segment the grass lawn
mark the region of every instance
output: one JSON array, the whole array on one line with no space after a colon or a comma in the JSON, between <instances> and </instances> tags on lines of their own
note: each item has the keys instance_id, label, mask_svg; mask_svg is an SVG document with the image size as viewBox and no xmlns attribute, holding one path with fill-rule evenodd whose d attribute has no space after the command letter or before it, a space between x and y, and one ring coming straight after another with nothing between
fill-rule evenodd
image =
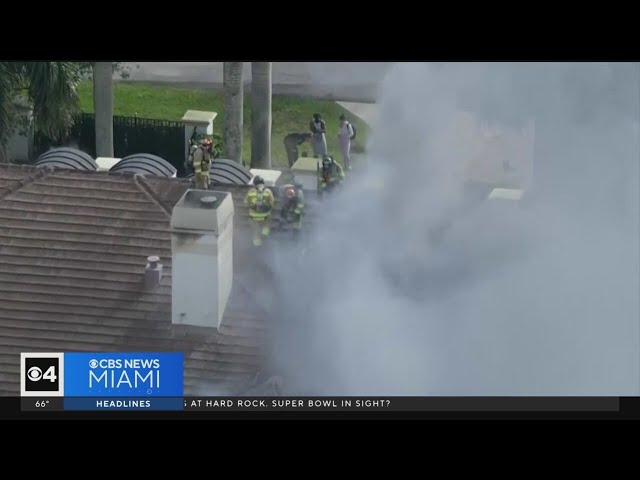
<instances>
[{"instance_id":1,"label":"grass lawn","mask_svg":"<svg viewBox=\"0 0 640 480\"><path fill-rule=\"evenodd\" d=\"M204 89L191 89L179 87L138 83L120 83L116 82L114 86L114 114L121 116L136 116L148 118L179 121L187 110L196 110L214 111L219 114L214 123L214 132L221 135L223 126L222 92ZM327 124L327 140L329 151L337 160L341 160L338 145L338 117L344 113L357 128L357 137L352 148L352 153L363 153L369 128L363 121L351 114L333 101L274 96L272 103L273 120L272 133L272 165L275 169L288 167L283 141L286 134L297 131L306 132L313 113L321 113ZM243 157L248 166L251 158L251 96L245 93L244 104L244 138ZM80 98L82 111L93 113L92 82L85 82L80 87ZM304 144L300 151L312 152L311 144Z\"/></svg>"}]
</instances>

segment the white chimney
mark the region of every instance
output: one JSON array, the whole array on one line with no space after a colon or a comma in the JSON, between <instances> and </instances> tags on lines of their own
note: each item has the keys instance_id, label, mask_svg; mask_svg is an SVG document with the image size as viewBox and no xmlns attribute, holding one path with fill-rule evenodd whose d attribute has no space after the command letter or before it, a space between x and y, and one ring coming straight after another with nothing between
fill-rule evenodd
<instances>
[{"instance_id":1,"label":"white chimney","mask_svg":"<svg viewBox=\"0 0 640 480\"><path fill-rule=\"evenodd\" d=\"M107 172L122 160L119 158L103 157L99 157L95 159L98 166L98 170L96 171L103 172Z\"/></svg>"},{"instance_id":2,"label":"white chimney","mask_svg":"<svg viewBox=\"0 0 640 480\"><path fill-rule=\"evenodd\" d=\"M520 189L494 188L491 192L488 198L490 200L499 200L516 201L520 201L524 194L524 190Z\"/></svg>"},{"instance_id":3,"label":"white chimney","mask_svg":"<svg viewBox=\"0 0 640 480\"><path fill-rule=\"evenodd\" d=\"M234 207L231 195L226 192L194 190L188 190L174 207L171 219L172 243L172 324L178 324L217 328L220 326L231 291L233 276L233 223Z\"/></svg>"},{"instance_id":4,"label":"white chimney","mask_svg":"<svg viewBox=\"0 0 640 480\"><path fill-rule=\"evenodd\" d=\"M276 170L252 169L249 171L252 173L253 177L249 183L249 184L253 184L253 182L256 176L260 176L265 182L265 186L270 187L274 187L281 176L283 172Z\"/></svg>"}]
</instances>

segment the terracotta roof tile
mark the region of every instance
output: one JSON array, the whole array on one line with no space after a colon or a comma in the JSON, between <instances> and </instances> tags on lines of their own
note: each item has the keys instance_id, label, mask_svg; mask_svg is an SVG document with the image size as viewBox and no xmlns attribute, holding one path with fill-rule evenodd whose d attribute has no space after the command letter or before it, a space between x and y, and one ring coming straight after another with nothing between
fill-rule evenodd
<instances>
[{"instance_id":1,"label":"terracotta roof tile","mask_svg":"<svg viewBox=\"0 0 640 480\"><path fill-rule=\"evenodd\" d=\"M190 186L186 180L62 170L48 170L0 165L0 395L19 395L19 353L26 351L106 352L129 351L182 351L185 355L185 388L187 393L230 392L237 384L253 377L261 366L270 334L266 314L247 293L246 285L239 283L248 265L254 266L253 250L247 248L248 214L242 202L247 187L219 185L213 189L231 192L235 203L234 242L234 287L219 332L171 325L171 237L169 229L170 213L174 205ZM151 292L144 290L143 279L148 255L160 255L163 268L162 284Z\"/></svg>"}]
</instances>

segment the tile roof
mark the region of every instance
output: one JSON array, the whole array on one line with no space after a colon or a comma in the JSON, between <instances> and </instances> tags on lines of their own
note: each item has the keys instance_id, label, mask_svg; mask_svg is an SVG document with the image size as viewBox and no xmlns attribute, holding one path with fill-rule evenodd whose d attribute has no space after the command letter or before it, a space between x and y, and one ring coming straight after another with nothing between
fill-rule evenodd
<instances>
[{"instance_id":1,"label":"tile roof","mask_svg":"<svg viewBox=\"0 0 640 480\"><path fill-rule=\"evenodd\" d=\"M264 361L269 338L267 313L252 299L247 271L255 265L255 252L247 242L248 214L242 202L247 187L218 185L214 189L232 192L236 211L234 219L234 285L221 328L216 331L171 325L171 237L169 226L171 209L190 185L185 180L103 173L45 169L0 165L0 395L19 395L19 353L27 351L182 351L185 355L185 392L196 394L225 390L254 377ZM146 258L151 255L159 255L164 268L161 285L153 291L145 291L143 281Z\"/></svg>"}]
</instances>

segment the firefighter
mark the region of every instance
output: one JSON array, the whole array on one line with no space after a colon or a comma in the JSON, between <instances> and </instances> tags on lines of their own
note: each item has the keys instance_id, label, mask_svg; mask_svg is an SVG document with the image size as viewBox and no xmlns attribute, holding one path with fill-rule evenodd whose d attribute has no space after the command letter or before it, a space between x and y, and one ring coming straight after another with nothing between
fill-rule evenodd
<instances>
[{"instance_id":1,"label":"firefighter","mask_svg":"<svg viewBox=\"0 0 640 480\"><path fill-rule=\"evenodd\" d=\"M319 180L320 186L320 192L329 191L341 184L345 177L343 168L329 155L324 155L322 162L322 167L320 171L320 176Z\"/></svg>"},{"instance_id":2,"label":"firefighter","mask_svg":"<svg viewBox=\"0 0 640 480\"><path fill-rule=\"evenodd\" d=\"M208 190L209 186L210 169L212 158L212 141L206 138L201 140L192 155L196 189L203 190Z\"/></svg>"},{"instance_id":3,"label":"firefighter","mask_svg":"<svg viewBox=\"0 0 640 480\"><path fill-rule=\"evenodd\" d=\"M284 193L284 201L280 212L280 216L286 224L293 226L294 232L298 232L302 226L302 219L304 208L304 194L302 190L302 185L298 184L294 185L286 185L283 187Z\"/></svg>"},{"instance_id":4,"label":"firefighter","mask_svg":"<svg viewBox=\"0 0 640 480\"><path fill-rule=\"evenodd\" d=\"M270 227L271 215L275 200L271 190L265 188L265 181L259 176L254 177L254 188L250 189L245 198L244 202L249 208L249 215L253 222L255 229L253 243L256 247L262 245L262 237L267 237L270 233Z\"/></svg>"},{"instance_id":5,"label":"firefighter","mask_svg":"<svg viewBox=\"0 0 640 480\"><path fill-rule=\"evenodd\" d=\"M195 127L193 131L192 135L189 141L189 145L187 154L187 158L184 163L185 173L188 176L194 174L193 158L193 154L198 147L198 140L197 127Z\"/></svg>"}]
</instances>

